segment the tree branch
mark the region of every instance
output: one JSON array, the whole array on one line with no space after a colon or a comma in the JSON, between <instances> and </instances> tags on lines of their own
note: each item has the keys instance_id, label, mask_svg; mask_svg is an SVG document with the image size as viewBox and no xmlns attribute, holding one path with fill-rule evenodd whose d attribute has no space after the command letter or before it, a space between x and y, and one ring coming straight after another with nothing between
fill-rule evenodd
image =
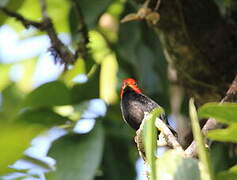
<instances>
[{"instance_id":1,"label":"tree branch","mask_svg":"<svg viewBox=\"0 0 237 180\"><path fill-rule=\"evenodd\" d=\"M40 22L29 20L22 16L22 15L12 11L4 7L0 7L0 11L1 11L10 17L12 17L23 24L27 29L31 26L32 26L41 31L45 31L47 33L52 45L50 49L51 52L55 59L55 61L65 65L65 69L69 63L70 64L71 64L75 62L74 54L70 51L67 47L58 37L56 31L54 27L51 19L48 15L46 9L47 11L47 8L45 0L39 0L40 2L42 15L44 19Z\"/></svg>"},{"instance_id":2,"label":"tree branch","mask_svg":"<svg viewBox=\"0 0 237 180\"><path fill-rule=\"evenodd\" d=\"M23 24L25 28L29 28L31 26L41 30L44 30L43 23L41 22L32 21L25 18L21 15L15 12L11 11L4 7L0 7L0 11L1 11L7 15L7 16L15 18L18 22L19 21Z\"/></svg>"},{"instance_id":3,"label":"tree branch","mask_svg":"<svg viewBox=\"0 0 237 180\"><path fill-rule=\"evenodd\" d=\"M220 103L220 104L224 102L233 102L237 100L237 74L236 76L230 87L227 92L225 97L224 97ZM205 135L207 134L209 130L211 130L219 128L221 126L215 119L211 118L209 118L205 124L202 129L202 133ZM186 156L191 157L193 157L197 155L197 153L196 144L194 140L185 151Z\"/></svg>"},{"instance_id":4,"label":"tree branch","mask_svg":"<svg viewBox=\"0 0 237 180\"><path fill-rule=\"evenodd\" d=\"M158 130L163 134L168 146L172 148L173 149L174 149L178 150L183 151L182 147L181 146L177 140L177 138L176 138L168 127L161 119L157 118L156 119L155 124Z\"/></svg>"},{"instance_id":5,"label":"tree branch","mask_svg":"<svg viewBox=\"0 0 237 180\"><path fill-rule=\"evenodd\" d=\"M53 25L52 20L48 15L47 12L47 8L46 1L44 0L39 0L41 6L41 10L43 18L43 22L45 25L45 29L44 29L47 33L51 41L52 46L51 49L52 55L55 57L56 61L59 59L60 63L65 64L65 66L66 68L68 64L71 64L75 62L74 54L70 51L67 47L58 37L55 29Z\"/></svg>"}]
</instances>

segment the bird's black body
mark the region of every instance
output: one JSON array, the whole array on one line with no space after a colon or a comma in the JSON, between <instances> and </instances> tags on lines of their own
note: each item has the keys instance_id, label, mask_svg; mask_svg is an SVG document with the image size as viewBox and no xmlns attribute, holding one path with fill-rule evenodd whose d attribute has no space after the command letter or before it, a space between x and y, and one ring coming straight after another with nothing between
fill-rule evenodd
<instances>
[{"instance_id":1,"label":"bird's black body","mask_svg":"<svg viewBox=\"0 0 237 180\"><path fill-rule=\"evenodd\" d=\"M126 86L124 90L123 91L122 99L121 100L121 104L120 104L123 117L123 118L130 126L136 130L139 129L141 123L144 118L144 116L145 112L149 113L150 112L155 108L160 106L158 104L148 97L141 93L138 93L133 90L130 86ZM165 116L162 116L161 119L165 121L166 124L167 122Z\"/></svg>"}]
</instances>

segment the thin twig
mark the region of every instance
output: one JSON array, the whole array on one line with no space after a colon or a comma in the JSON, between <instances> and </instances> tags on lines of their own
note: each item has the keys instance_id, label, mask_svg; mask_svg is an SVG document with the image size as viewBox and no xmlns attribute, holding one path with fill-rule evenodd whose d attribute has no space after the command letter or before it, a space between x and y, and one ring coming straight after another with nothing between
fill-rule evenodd
<instances>
[{"instance_id":1,"label":"thin twig","mask_svg":"<svg viewBox=\"0 0 237 180\"><path fill-rule=\"evenodd\" d=\"M75 0L71 0L74 5L76 14L78 18L78 24L79 22L78 29L78 33L81 33L81 38L77 45L78 46L75 52L75 58L76 60L79 54L81 55L83 59L87 59L87 54L88 50L87 45L89 42L89 38L87 25L86 25L82 11L80 6L79 1Z\"/></svg>"},{"instance_id":2,"label":"thin twig","mask_svg":"<svg viewBox=\"0 0 237 180\"><path fill-rule=\"evenodd\" d=\"M47 10L46 1L44 0L39 0L40 5L41 7L41 11L43 18L44 19L50 18L49 17L47 13Z\"/></svg>"},{"instance_id":3,"label":"thin twig","mask_svg":"<svg viewBox=\"0 0 237 180\"><path fill-rule=\"evenodd\" d=\"M29 28L31 26L41 30L43 30L43 26L42 22L38 22L30 20L29 20L25 18L21 15L15 12L11 11L4 7L0 7L0 11L4 12L7 15L14 18L22 23L25 27L25 28Z\"/></svg>"},{"instance_id":4,"label":"thin twig","mask_svg":"<svg viewBox=\"0 0 237 180\"><path fill-rule=\"evenodd\" d=\"M52 47L51 46L52 52L52 53L55 57L56 61L58 56L61 64L62 63L66 65L64 66L67 67L67 65L72 63L75 61L73 53L69 50L65 44L58 38L56 31L54 27L51 19L48 15L47 12L47 8L46 1L44 0L39 0L41 7L42 17L43 15L43 21L46 25L45 31L46 31L51 41ZM54 55L54 51L56 52Z\"/></svg>"},{"instance_id":5,"label":"thin twig","mask_svg":"<svg viewBox=\"0 0 237 180\"><path fill-rule=\"evenodd\" d=\"M155 5L154 11L157 11L159 9L161 2L161 0L157 0L156 7Z\"/></svg>"},{"instance_id":6,"label":"thin twig","mask_svg":"<svg viewBox=\"0 0 237 180\"><path fill-rule=\"evenodd\" d=\"M237 74L236 76L230 87L227 92L225 97L221 100L220 104L226 102L235 102L237 99ZM211 118L209 118L205 124L202 129L202 133L205 135L207 134L209 130L211 130L216 129L220 127L220 125L215 119ZM186 156L190 157L194 157L198 155L197 154L196 144L194 140L185 151Z\"/></svg>"},{"instance_id":7,"label":"thin twig","mask_svg":"<svg viewBox=\"0 0 237 180\"><path fill-rule=\"evenodd\" d=\"M73 64L75 60L74 55L68 48L58 37L56 31L54 27L51 19L48 15L47 12L47 8L45 0L39 0L40 2L42 14L43 18L41 22L40 22L29 20L24 17L20 14L12 11L4 7L0 7L0 11L1 11L10 17L12 17L23 24L27 29L31 26L37 28L38 30L45 31L48 35L50 39L52 46L50 50L54 57L56 62L59 60L60 63L65 65L66 68L68 64Z\"/></svg>"}]
</instances>

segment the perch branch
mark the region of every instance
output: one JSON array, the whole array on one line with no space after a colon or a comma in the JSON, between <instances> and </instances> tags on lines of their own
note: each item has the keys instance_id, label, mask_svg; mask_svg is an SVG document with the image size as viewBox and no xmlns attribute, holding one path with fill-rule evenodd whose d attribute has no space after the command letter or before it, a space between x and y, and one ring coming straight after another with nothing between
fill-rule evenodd
<instances>
[{"instance_id":1,"label":"perch branch","mask_svg":"<svg viewBox=\"0 0 237 180\"><path fill-rule=\"evenodd\" d=\"M225 97L221 100L220 104L226 102L232 102L236 101L237 97L237 74L236 76L230 87L227 92ZM220 125L215 119L211 118L209 118L205 124L202 129L202 133L205 135L210 130L217 129ZM191 157L193 157L197 155L197 153L196 144L194 140L185 151L186 156Z\"/></svg>"},{"instance_id":2,"label":"perch branch","mask_svg":"<svg viewBox=\"0 0 237 180\"><path fill-rule=\"evenodd\" d=\"M137 145L137 147L139 154L146 163L146 161L145 148L143 140L143 130L145 122L146 121L142 121L142 122L139 128L136 132L136 137L135 135L134 139Z\"/></svg>"},{"instance_id":3,"label":"perch branch","mask_svg":"<svg viewBox=\"0 0 237 180\"><path fill-rule=\"evenodd\" d=\"M178 151L184 152L181 146L178 142L176 138L168 127L163 121L158 118L156 118L155 124L157 128L160 132L159 138L157 142L158 146L163 146L167 145L173 149L180 150ZM140 128L136 131L135 141L137 145L137 148L141 157L142 157L144 161L146 161L146 157L144 144L143 137L143 130L145 122L145 120L143 120L141 126L140 124ZM164 138L166 140L163 140L163 136ZM166 142L163 142L164 141Z\"/></svg>"},{"instance_id":4,"label":"perch branch","mask_svg":"<svg viewBox=\"0 0 237 180\"><path fill-rule=\"evenodd\" d=\"M183 151L183 150L180 144L178 143L177 138L176 138L168 127L161 119L157 118L156 119L155 124L159 131L163 134L168 146L172 148L173 149L174 149L178 150Z\"/></svg>"}]
</instances>

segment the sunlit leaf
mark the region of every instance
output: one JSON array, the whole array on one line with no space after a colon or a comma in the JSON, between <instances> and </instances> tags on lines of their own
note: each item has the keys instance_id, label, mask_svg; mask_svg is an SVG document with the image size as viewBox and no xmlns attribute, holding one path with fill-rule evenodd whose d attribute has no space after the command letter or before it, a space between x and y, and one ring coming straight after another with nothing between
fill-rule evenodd
<instances>
[{"instance_id":1,"label":"sunlit leaf","mask_svg":"<svg viewBox=\"0 0 237 180\"><path fill-rule=\"evenodd\" d=\"M236 134L237 130L237 124L232 124L234 125L230 125L228 128L222 129L212 130L208 132L207 136L211 139L218 141L226 142L230 142L237 143L237 138Z\"/></svg>"},{"instance_id":2,"label":"sunlit leaf","mask_svg":"<svg viewBox=\"0 0 237 180\"><path fill-rule=\"evenodd\" d=\"M0 92L10 83L9 72L11 67L10 63L9 65L1 64L0 65L0 83L1 81L0 86Z\"/></svg>"},{"instance_id":3,"label":"sunlit leaf","mask_svg":"<svg viewBox=\"0 0 237 180\"><path fill-rule=\"evenodd\" d=\"M190 99L189 104L189 113L191 121L192 128L194 139L197 144L197 151L201 162L200 166L201 172L201 179L204 180L213 180L214 178L214 176L213 171L211 166L210 161L209 155L205 147L203 136L201 132L201 129L199 124L197 112L194 104L194 100L192 99Z\"/></svg>"},{"instance_id":4,"label":"sunlit leaf","mask_svg":"<svg viewBox=\"0 0 237 180\"><path fill-rule=\"evenodd\" d=\"M146 157L150 166L151 170L151 180L155 180L156 174L156 164L155 162L156 158L155 154L157 147L157 130L155 126L155 122L156 118L160 116L163 112L164 113L163 109L159 107L155 109L146 116L144 120L145 120L144 129L143 129L145 148Z\"/></svg>"},{"instance_id":5,"label":"sunlit leaf","mask_svg":"<svg viewBox=\"0 0 237 180\"><path fill-rule=\"evenodd\" d=\"M69 71L64 72L60 78L63 81L67 84L70 85L74 84L72 80L77 76L82 74L86 74L85 63L83 59L77 59L77 60L73 66L72 69L68 70Z\"/></svg>"},{"instance_id":6,"label":"sunlit leaf","mask_svg":"<svg viewBox=\"0 0 237 180\"><path fill-rule=\"evenodd\" d=\"M49 15L53 20L54 25L57 31L62 32L68 32L68 25L67 16L69 9L69 4L70 2L66 0L61 0L59 4L57 0L46 0L47 6L47 11ZM40 5L38 0L25 0L25 1L21 8L20 7L19 13L23 14L24 16L25 17L34 20L38 21L42 16L41 13Z\"/></svg>"},{"instance_id":7,"label":"sunlit leaf","mask_svg":"<svg viewBox=\"0 0 237 180\"><path fill-rule=\"evenodd\" d=\"M203 118L207 118L211 117L214 118L220 122L229 124L236 123L237 123L237 115L236 117L237 111L237 103L224 103L220 104L216 103L208 103L200 107L198 112L199 116Z\"/></svg>"},{"instance_id":8,"label":"sunlit leaf","mask_svg":"<svg viewBox=\"0 0 237 180\"><path fill-rule=\"evenodd\" d=\"M66 86L65 84L59 81L55 81L47 83L46 83L37 88L28 95L25 100L24 105L27 106L39 107L44 106L52 106L65 105L70 104L70 91Z\"/></svg>"},{"instance_id":9,"label":"sunlit leaf","mask_svg":"<svg viewBox=\"0 0 237 180\"><path fill-rule=\"evenodd\" d=\"M0 2L0 6L8 8L13 11L17 11L21 6L23 4L24 0L19 0L21 1L17 0L1 0ZM1 11L0 16L0 25L2 25L8 17L9 16L7 16L3 13Z\"/></svg>"},{"instance_id":10,"label":"sunlit leaf","mask_svg":"<svg viewBox=\"0 0 237 180\"><path fill-rule=\"evenodd\" d=\"M37 58L31 58L33 59L26 60L21 63L21 64L23 67L23 72L22 77L18 83L17 84L21 90L23 90L25 92L29 92L32 88L33 80L33 76L35 71L36 63Z\"/></svg>"},{"instance_id":11,"label":"sunlit leaf","mask_svg":"<svg viewBox=\"0 0 237 180\"><path fill-rule=\"evenodd\" d=\"M87 134L70 134L62 137L55 141L49 151L49 156L53 157L56 161L56 171L48 174L48 179L63 180L67 179L68 180L74 180L79 178L85 180L90 180L94 179L95 174L101 160L103 151L104 141L104 133L102 125L100 122L97 122L95 126L91 132Z\"/></svg>"},{"instance_id":12,"label":"sunlit leaf","mask_svg":"<svg viewBox=\"0 0 237 180\"><path fill-rule=\"evenodd\" d=\"M0 174L7 173L11 171L7 168L10 164L11 166L15 161L23 156L23 152L30 146L30 143L33 137L35 137L41 130L42 132L42 127L38 126L29 126L25 124L1 124L0 130L0 134L1 138L0 139L0 161L1 163Z\"/></svg>"},{"instance_id":13,"label":"sunlit leaf","mask_svg":"<svg viewBox=\"0 0 237 180\"><path fill-rule=\"evenodd\" d=\"M166 152L163 156L156 160L157 165L156 170L157 168L156 180L200 180L200 174L198 165L198 161L196 159L188 158L184 158L183 155L178 152L174 150L173 150Z\"/></svg>"},{"instance_id":14,"label":"sunlit leaf","mask_svg":"<svg viewBox=\"0 0 237 180\"><path fill-rule=\"evenodd\" d=\"M100 97L108 103L108 104L115 103L117 99L116 89L117 83L117 76L118 66L116 58L114 54L110 54L109 56L108 54L102 62L101 66L100 83Z\"/></svg>"},{"instance_id":15,"label":"sunlit leaf","mask_svg":"<svg viewBox=\"0 0 237 180\"><path fill-rule=\"evenodd\" d=\"M217 180L224 180L222 179L227 180L236 180L237 178L237 165L234 166L227 171L220 172L217 176Z\"/></svg>"},{"instance_id":16,"label":"sunlit leaf","mask_svg":"<svg viewBox=\"0 0 237 180\"><path fill-rule=\"evenodd\" d=\"M90 31L89 35L90 41L89 45L88 45L91 50L92 55L95 60L97 63L101 63L106 57L106 56L111 54L111 51L108 46L106 41L102 35L97 31L96 31L92 30L94 31Z\"/></svg>"}]
</instances>

